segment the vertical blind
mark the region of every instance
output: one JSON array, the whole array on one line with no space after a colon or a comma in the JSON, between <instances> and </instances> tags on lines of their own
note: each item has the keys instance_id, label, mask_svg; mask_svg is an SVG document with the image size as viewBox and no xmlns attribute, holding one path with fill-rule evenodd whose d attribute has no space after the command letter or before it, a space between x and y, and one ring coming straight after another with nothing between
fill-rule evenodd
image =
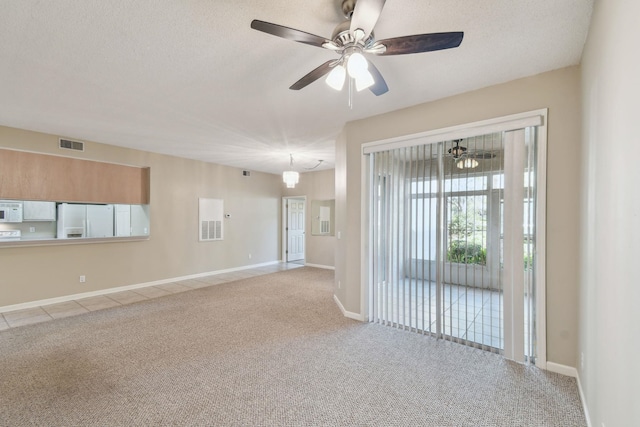
<instances>
[{"instance_id":1,"label":"vertical blind","mask_svg":"<svg viewBox=\"0 0 640 427\"><path fill-rule=\"evenodd\" d=\"M459 140L409 146L371 153L369 160L369 244L370 248L368 305L370 321L426 334L495 352L503 352L505 339L504 319L505 181L505 132L500 132ZM520 163L526 165L520 205L524 227L517 227L522 250L511 248L514 253L523 253L519 263L531 268L534 251L533 228L535 207L534 168L535 164L534 127L525 132L523 157ZM533 355L532 328L533 311L532 298L534 282L530 272L524 271L527 288L522 292L529 300L521 307L526 321L526 355ZM507 208L513 203L506 198ZM507 185L512 185L507 173Z\"/></svg>"}]
</instances>

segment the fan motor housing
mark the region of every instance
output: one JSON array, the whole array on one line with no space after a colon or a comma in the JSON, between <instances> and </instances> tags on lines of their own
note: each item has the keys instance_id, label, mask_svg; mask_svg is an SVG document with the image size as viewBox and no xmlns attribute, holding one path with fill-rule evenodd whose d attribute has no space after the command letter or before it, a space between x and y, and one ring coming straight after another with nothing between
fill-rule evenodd
<instances>
[{"instance_id":1,"label":"fan motor housing","mask_svg":"<svg viewBox=\"0 0 640 427\"><path fill-rule=\"evenodd\" d=\"M350 31L350 21L344 21L336 26L332 34L331 38L333 42L342 47L351 45L355 45L355 40L352 33ZM365 47L371 45L375 38L373 30L368 36L368 37L360 42L364 48Z\"/></svg>"}]
</instances>

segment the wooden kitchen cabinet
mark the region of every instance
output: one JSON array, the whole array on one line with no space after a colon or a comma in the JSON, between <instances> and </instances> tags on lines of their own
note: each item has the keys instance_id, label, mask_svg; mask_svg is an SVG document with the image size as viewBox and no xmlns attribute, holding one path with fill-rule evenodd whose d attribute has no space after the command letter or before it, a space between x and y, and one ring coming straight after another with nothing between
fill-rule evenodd
<instances>
[{"instance_id":1,"label":"wooden kitchen cabinet","mask_svg":"<svg viewBox=\"0 0 640 427\"><path fill-rule=\"evenodd\" d=\"M18 200L51 201L84 203L149 204L150 172L149 168L124 165L5 149L0 149L0 198Z\"/></svg>"}]
</instances>

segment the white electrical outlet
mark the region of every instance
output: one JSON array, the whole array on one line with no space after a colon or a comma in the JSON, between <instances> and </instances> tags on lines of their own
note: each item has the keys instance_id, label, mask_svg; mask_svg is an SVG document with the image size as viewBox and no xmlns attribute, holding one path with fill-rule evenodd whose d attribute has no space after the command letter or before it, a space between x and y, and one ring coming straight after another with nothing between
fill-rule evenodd
<instances>
[{"instance_id":1,"label":"white electrical outlet","mask_svg":"<svg viewBox=\"0 0 640 427\"><path fill-rule=\"evenodd\" d=\"M80 275L79 277L79 281L80 283L84 283L86 282L86 278L85 275Z\"/></svg>"},{"instance_id":2,"label":"white electrical outlet","mask_svg":"<svg viewBox=\"0 0 640 427\"><path fill-rule=\"evenodd\" d=\"M30 232L32 233L36 231L36 227L30 227L29 229L29 233Z\"/></svg>"},{"instance_id":3,"label":"white electrical outlet","mask_svg":"<svg viewBox=\"0 0 640 427\"><path fill-rule=\"evenodd\" d=\"M251 259L252 258L252 254L250 253L249 252L248 258Z\"/></svg>"},{"instance_id":4,"label":"white electrical outlet","mask_svg":"<svg viewBox=\"0 0 640 427\"><path fill-rule=\"evenodd\" d=\"M341 282L339 279L338 284L338 289L341 289Z\"/></svg>"}]
</instances>

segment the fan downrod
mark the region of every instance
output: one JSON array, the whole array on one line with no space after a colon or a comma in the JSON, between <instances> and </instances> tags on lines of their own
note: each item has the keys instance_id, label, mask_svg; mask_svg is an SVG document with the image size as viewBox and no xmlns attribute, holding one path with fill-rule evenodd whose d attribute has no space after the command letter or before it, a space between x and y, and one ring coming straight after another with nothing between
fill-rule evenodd
<instances>
[{"instance_id":1,"label":"fan downrod","mask_svg":"<svg viewBox=\"0 0 640 427\"><path fill-rule=\"evenodd\" d=\"M342 11L346 20L338 24L335 28L332 34L331 39L337 47L343 48L359 44L361 48L367 47L373 44L375 37L373 30L365 39L358 42L355 39L353 34L350 29L352 16L357 2L357 0L342 0Z\"/></svg>"},{"instance_id":2,"label":"fan downrod","mask_svg":"<svg viewBox=\"0 0 640 427\"><path fill-rule=\"evenodd\" d=\"M347 20L350 20L352 16L355 7L356 1L357 0L343 0L342 3L342 10L343 14Z\"/></svg>"}]
</instances>

